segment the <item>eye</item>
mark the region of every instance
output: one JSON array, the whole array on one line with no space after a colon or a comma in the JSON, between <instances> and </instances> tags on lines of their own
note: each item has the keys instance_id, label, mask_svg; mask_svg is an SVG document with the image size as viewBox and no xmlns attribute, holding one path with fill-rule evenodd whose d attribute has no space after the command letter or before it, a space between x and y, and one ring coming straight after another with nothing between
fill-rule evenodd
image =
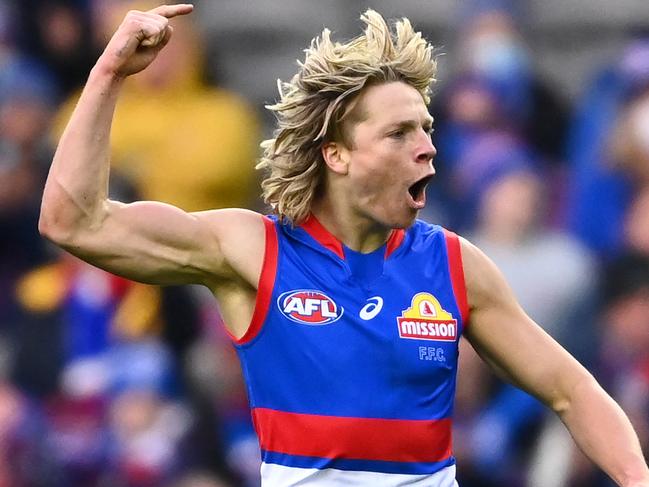
<instances>
[{"instance_id":1,"label":"eye","mask_svg":"<svg viewBox=\"0 0 649 487\"><path fill-rule=\"evenodd\" d=\"M405 135L406 134L405 130L401 129L395 131L390 133L389 136L392 138L398 139L402 139Z\"/></svg>"}]
</instances>

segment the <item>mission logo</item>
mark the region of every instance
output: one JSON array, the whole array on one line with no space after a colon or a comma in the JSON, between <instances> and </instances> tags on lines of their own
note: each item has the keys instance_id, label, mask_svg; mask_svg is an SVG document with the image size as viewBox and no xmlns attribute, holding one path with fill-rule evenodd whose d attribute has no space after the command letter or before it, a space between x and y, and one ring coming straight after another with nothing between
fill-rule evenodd
<instances>
[{"instance_id":1,"label":"mission logo","mask_svg":"<svg viewBox=\"0 0 649 487\"><path fill-rule=\"evenodd\" d=\"M410 307L403 311L401 316L397 318L399 334L400 338L422 340L445 341L455 341L457 338L457 320L453 319L452 315L443 309L439 302L432 294L426 293L418 293L413 297Z\"/></svg>"},{"instance_id":2,"label":"mission logo","mask_svg":"<svg viewBox=\"0 0 649 487\"><path fill-rule=\"evenodd\" d=\"M297 323L309 325L324 325L332 323L336 321L343 315L344 309L340 307L328 296L321 291L313 290L296 290L286 292L280 295L277 301L278 308L285 317Z\"/></svg>"}]
</instances>

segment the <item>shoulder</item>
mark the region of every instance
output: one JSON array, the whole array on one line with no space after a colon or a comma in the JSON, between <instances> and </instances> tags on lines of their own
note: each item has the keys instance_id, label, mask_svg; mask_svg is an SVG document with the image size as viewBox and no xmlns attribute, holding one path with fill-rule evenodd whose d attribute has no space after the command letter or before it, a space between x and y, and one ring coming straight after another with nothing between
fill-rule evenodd
<instances>
[{"instance_id":1,"label":"shoulder","mask_svg":"<svg viewBox=\"0 0 649 487\"><path fill-rule=\"evenodd\" d=\"M265 240L266 230L273 223L269 218L256 212L250 210L235 208L212 210L192 213L201 223L216 239L220 244L221 248L229 246L238 246L248 244L259 245L263 245Z\"/></svg>"},{"instance_id":2,"label":"shoulder","mask_svg":"<svg viewBox=\"0 0 649 487\"><path fill-rule=\"evenodd\" d=\"M422 234L422 235L439 233L444 231L444 228L439 225L432 223L430 223L424 220L417 219L414 223L408 230L417 234Z\"/></svg>"},{"instance_id":3,"label":"shoulder","mask_svg":"<svg viewBox=\"0 0 649 487\"><path fill-rule=\"evenodd\" d=\"M267 245L268 238L274 238L274 223L267 217L253 211L242 209L223 209L193 213L217 244L219 252L229 267L251 285L256 287Z\"/></svg>"},{"instance_id":4,"label":"shoulder","mask_svg":"<svg viewBox=\"0 0 649 487\"><path fill-rule=\"evenodd\" d=\"M195 217L201 221L207 226L217 231L232 230L230 231L249 230L256 228L262 229L264 225L264 221L267 217L254 211L240 208L228 208L221 209L202 211L192 213Z\"/></svg>"},{"instance_id":5,"label":"shoulder","mask_svg":"<svg viewBox=\"0 0 649 487\"><path fill-rule=\"evenodd\" d=\"M434 224L421 220L416 220L413 225L406 229L405 232L412 246L416 248L422 245L429 245L436 241L443 241L444 235L447 233L444 228L436 224Z\"/></svg>"}]
</instances>

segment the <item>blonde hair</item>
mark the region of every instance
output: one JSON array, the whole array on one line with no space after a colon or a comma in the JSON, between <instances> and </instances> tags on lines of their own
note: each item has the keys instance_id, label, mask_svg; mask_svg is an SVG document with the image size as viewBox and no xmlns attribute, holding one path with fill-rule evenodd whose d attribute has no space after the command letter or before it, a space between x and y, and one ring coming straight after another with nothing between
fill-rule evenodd
<instances>
[{"instance_id":1,"label":"blonde hair","mask_svg":"<svg viewBox=\"0 0 649 487\"><path fill-rule=\"evenodd\" d=\"M280 101L266 107L276 114L278 126L273 138L262 142L263 154L256 168L269 172L262 183L263 199L283 221L287 219L296 225L308 216L313 201L321 188L325 172L325 165L321 152L324 143L334 140L349 144L348 135L342 129L343 122L351 120L352 103L366 86L395 81L404 82L418 90L427 105L430 101L430 86L435 81L436 65L432 47L419 32L415 32L407 18L396 21L392 30L378 12L369 9L360 18L366 25L364 33L346 43L333 42L330 38L330 31L326 28L320 37L313 40L297 73L288 83L278 80Z\"/></svg>"}]
</instances>

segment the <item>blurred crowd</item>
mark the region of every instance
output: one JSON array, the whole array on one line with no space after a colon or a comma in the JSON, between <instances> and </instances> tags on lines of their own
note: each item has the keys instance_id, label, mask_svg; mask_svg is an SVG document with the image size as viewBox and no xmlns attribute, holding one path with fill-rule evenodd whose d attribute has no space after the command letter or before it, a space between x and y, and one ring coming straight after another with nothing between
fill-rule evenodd
<instances>
[{"instance_id":1,"label":"blurred crowd","mask_svg":"<svg viewBox=\"0 0 649 487\"><path fill-rule=\"evenodd\" d=\"M40 195L56 143L92 65L126 10L135 6L128 0L0 0L0 487L245 487L258 485L259 455L237 359L224 330L218 308L208 291L199 287L157 287L131 282L103 272L57 250L37 234ZM649 31L630 33L625 47L614 58L601 60L577 99L566 100L537 68L518 16L504 2L481 2L464 13L451 40L455 64L436 89L431 112L435 118L437 180L428 190L429 205L422 217L462 233L484 250L502 270L528 313L594 373L632 419L645 451L649 454ZM111 196L124 202L144 198L169 202L189 211L235 206L262 210L254 166L264 126L261 109L239 95L207 81L206 46L199 29L187 19L177 19L173 40L151 67L127 82L114 119ZM457 391L455 445L461 487L604 487L612 485L576 450L564 429L533 397L499 381L464 343Z\"/></svg>"}]
</instances>

